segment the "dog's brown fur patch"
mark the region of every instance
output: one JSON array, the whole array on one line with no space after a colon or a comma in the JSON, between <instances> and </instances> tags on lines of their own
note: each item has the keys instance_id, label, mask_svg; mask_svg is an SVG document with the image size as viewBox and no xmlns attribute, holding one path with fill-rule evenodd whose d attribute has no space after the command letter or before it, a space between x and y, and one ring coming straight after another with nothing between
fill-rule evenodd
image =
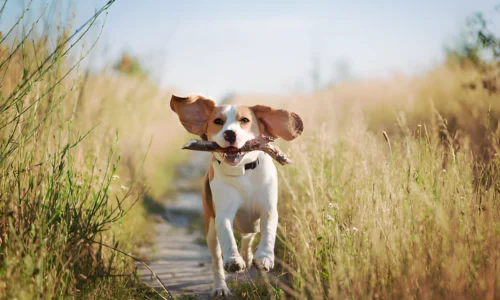
<instances>
[{"instance_id":1,"label":"dog's brown fur patch","mask_svg":"<svg viewBox=\"0 0 500 300\"><path fill-rule=\"evenodd\" d=\"M213 180L214 174L212 164L210 164L209 168L206 174L203 186L202 193L202 198L204 210L205 236L208 233L209 227L210 218L215 218L215 207L214 207L212 195L210 187L210 181ZM214 157L211 161L213 162Z\"/></svg>"}]
</instances>

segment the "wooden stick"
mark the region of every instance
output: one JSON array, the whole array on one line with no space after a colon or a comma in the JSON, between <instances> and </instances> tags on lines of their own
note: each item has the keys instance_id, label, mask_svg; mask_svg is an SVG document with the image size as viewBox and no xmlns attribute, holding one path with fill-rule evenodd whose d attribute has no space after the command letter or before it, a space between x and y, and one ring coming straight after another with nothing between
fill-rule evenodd
<instances>
[{"instance_id":1,"label":"wooden stick","mask_svg":"<svg viewBox=\"0 0 500 300\"><path fill-rule=\"evenodd\" d=\"M262 149L262 151L268 154L276 161L283 166L287 164L291 164L294 162L288 158L277 146L266 144Z\"/></svg>"},{"instance_id":2,"label":"wooden stick","mask_svg":"<svg viewBox=\"0 0 500 300\"><path fill-rule=\"evenodd\" d=\"M268 144L275 141L274 137L264 136L260 136L256 138L248 141L240 148L230 147L223 148L219 146L216 142L209 141L195 140L191 140L182 147L182 149L198 151L215 152L223 153L238 152L249 152L259 150L264 152L271 156L275 160L282 165L291 164L292 162L277 146Z\"/></svg>"}]
</instances>

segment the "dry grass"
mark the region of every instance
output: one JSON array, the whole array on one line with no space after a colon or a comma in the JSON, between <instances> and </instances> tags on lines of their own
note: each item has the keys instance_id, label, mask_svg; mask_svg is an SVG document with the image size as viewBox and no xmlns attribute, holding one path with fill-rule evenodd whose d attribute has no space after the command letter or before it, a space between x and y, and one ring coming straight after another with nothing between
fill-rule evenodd
<instances>
[{"instance_id":1,"label":"dry grass","mask_svg":"<svg viewBox=\"0 0 500 300\"><path fill-rule=\"evenodd\" d=\"M280 167L280 218L278 257L288 282L298 299L346 298L407 298L492 299L500 297L500 201L498 195L498 123L500 112L499 97L480 89L463 89L462 84L479 77L475 72L443 67L421 77L349 83L310 95L238 98L233 101L263 104L268 101L299 113L305 121L304 136L289 145L294 166ZM143 206L133 204L145 194L144 184L152 187L150 194L159 197L168 191L173 163L179 161L178 150L169 151L184 132L168 106L169 94L143 79L108 74L84 75L76 69L66 76L73 63L65 53L67 44L38 69L55 45L69 35L62 29L58 37L18 41L25 47L14 48L19 43L0 44L0 200L0 298L18 299L83 297L131 298L143 292L134 292L131 260L92 243L96 240L130 252L147 226ZM268 295L285 297L281 291L273 289ZM248 298L260 296L245 292Z\"/></svg>"},{"instance_id":2,"label":"dry grass","mask_svg":"<svg viewBox=\"0 0 500 300\"><path fill-rule=\"evenodd\" d=\"M37 37L29 34L25 40L9 37L0 47L0 163L0 299L46 299L75 297L92 298L94 294L112 298L116 295L134 296L136 285L125 291L134 281L134 265L130 259L93 243L98 241L129 252L150 234L144 208L139 204L148 190L147 186L152 187L154 195L162 195L167 191L171 160L179 157L167 154L178 133L164 130L171 121L168 109L167 93L142 79L116 74L88 75L78 68L78 50L63 41L69 36L67 28L61 28L57 36Z\"/></svg>"},{"instance_id":3,"label":"dry grass","mask_svg":"<svg viewBox=\"0 0 500 300\"><path fill-rule=\"evenodd\" d=\"M99 139L112 139L116 131L121 135L118 144L123 163L126 167L124 171L128 177L138 173L138 161L142 160L147 149L147 158L144 163L144 169L141 173L142 180L150 187L149 194L155 198L160 198L170 191L170 183L172 178L174 165L180 161L185 153L178 150L185 133L180 130L171 129L179 125L170 110L169 103L172 91L161 90L148 80L134 77L122 76L115 77L103 74L89 78L82 86L83 93L78 110L78 118L82 120L84 126L89 127L98 122L101 129L93 136Z\"/></svg>"},{"instance_id":4,"label":"dry grass","mask_svg":"<svg viewBox=\"0 0 500 300\"><path fill-rule=\"evenodd\" d=\"M461 87L462 82L473 77L475 73L443 68L419 78L394 78L389 80L352 83L276 104L299 112L305 123L304 136L289 145L294 165L280 169L280 227L278 257L285 263L283 270L300 299L346 298L491 299L500 297L500 199L496 188L498 183L497 130L499 114L498 96L479 90L466 90Z\"/></svg>"}]
</instances>

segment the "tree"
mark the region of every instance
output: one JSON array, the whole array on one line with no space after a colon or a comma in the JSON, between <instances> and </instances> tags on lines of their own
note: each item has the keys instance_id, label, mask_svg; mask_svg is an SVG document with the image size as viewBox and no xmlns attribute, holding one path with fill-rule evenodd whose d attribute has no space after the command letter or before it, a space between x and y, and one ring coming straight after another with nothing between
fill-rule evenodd
<instances>
[{"instance_id":1,"label":"tree","mask_svg":"<svg viewBox=\"0 0 500 300\"><path fill-rule=\"evenodd\" d=\"M491 31L490 27L492 23L491 20L487 19L483 13L475 13L466 20L466 26L454 44L450 46L446 46L445 49L447 56L447 60L450 62L457 62L462 65L465 63L470 63L477 67L481 67L485 64L490 64L497 61L500 57L500 39Z\"/></svg>"},{"instance_id":2,"label":"tree","mask_svg":"<svg viewBox=\"0 0 500 300\"><path fill-rule=\"evenodd\" d=\"M480 86L491 94L500 92L500 78L499 74L500 60L500 39L491 29L492 21L486 17L483 13L476 13L467 19L465 28L457 41L454 45L445 47L447 58L447 63L457 65L462 68L471 68L476 70L481 76L479 82L473 82L465 83L464 87L471 89L475 89ZM496 7L496 12L500 11L500 5Z\"/></svg>"},{"instance_id":3,"label":"tree","mask_svg":"<svg viewBox=\"0 0 500 300\"><path fill-rule=\"evenodd\" d=\"M140 63L138 58L130 55L126 53L123 53L121 57L117 63L113 66L113 70L114 69L121 73L133 76L143 77L147 77L147 73L143 68Z\"/></svg>"}]
</instances>

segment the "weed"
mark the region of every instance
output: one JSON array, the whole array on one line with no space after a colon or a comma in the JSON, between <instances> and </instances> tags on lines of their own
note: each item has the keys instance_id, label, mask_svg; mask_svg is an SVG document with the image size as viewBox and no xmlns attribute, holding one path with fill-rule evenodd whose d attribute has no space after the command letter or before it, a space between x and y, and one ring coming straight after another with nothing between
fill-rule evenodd
<instances>
[{"instance_id":1,"label":"weed","mask_svg":"<svg viewBox=\"0 0 500 300\"><path fill-rule=\"evenodd\" d=\"M119 289L136 282L130 258L119 253L115 249L130 249L142 240L137 233L145 228L146 221L144 209L134 204L142 199L148 189L143 184L151 174L150 161L144 159L149 149L155 156L158 148L151 141L147 127L154 127L141 121L152 116L144 114L136 121L131 111L134 104L121 93L109 94L114 89L125 90L123 82L100 75L79 74L80 64L92 48L75 55L80 44L99 18L114 1L110 1L77 30L71 31L69 27L61 26L54 35L39 36L34 34L47 12L43 11L26 31L15 28L28 22L24 13L10 31L1 37L0 48L0 268L0 298L32 299L37 298L49 299L101 294L106 298L114 293L133 294L135 287L126 292ZM134 97L149 99L156 92L150 104L163 96L155 89L141 89L140 85L150 85L142 80L127 77L122 80L135 84ZM103 291L100 287L111 287L110 281L117 287ZM21 34L20 38L15 37L17 30ZM133 126L136 131L126 131ZM134 143L133 149L127 146ZM156 162L166 163L165 159Z\"/></svg>"}]
</instances>

